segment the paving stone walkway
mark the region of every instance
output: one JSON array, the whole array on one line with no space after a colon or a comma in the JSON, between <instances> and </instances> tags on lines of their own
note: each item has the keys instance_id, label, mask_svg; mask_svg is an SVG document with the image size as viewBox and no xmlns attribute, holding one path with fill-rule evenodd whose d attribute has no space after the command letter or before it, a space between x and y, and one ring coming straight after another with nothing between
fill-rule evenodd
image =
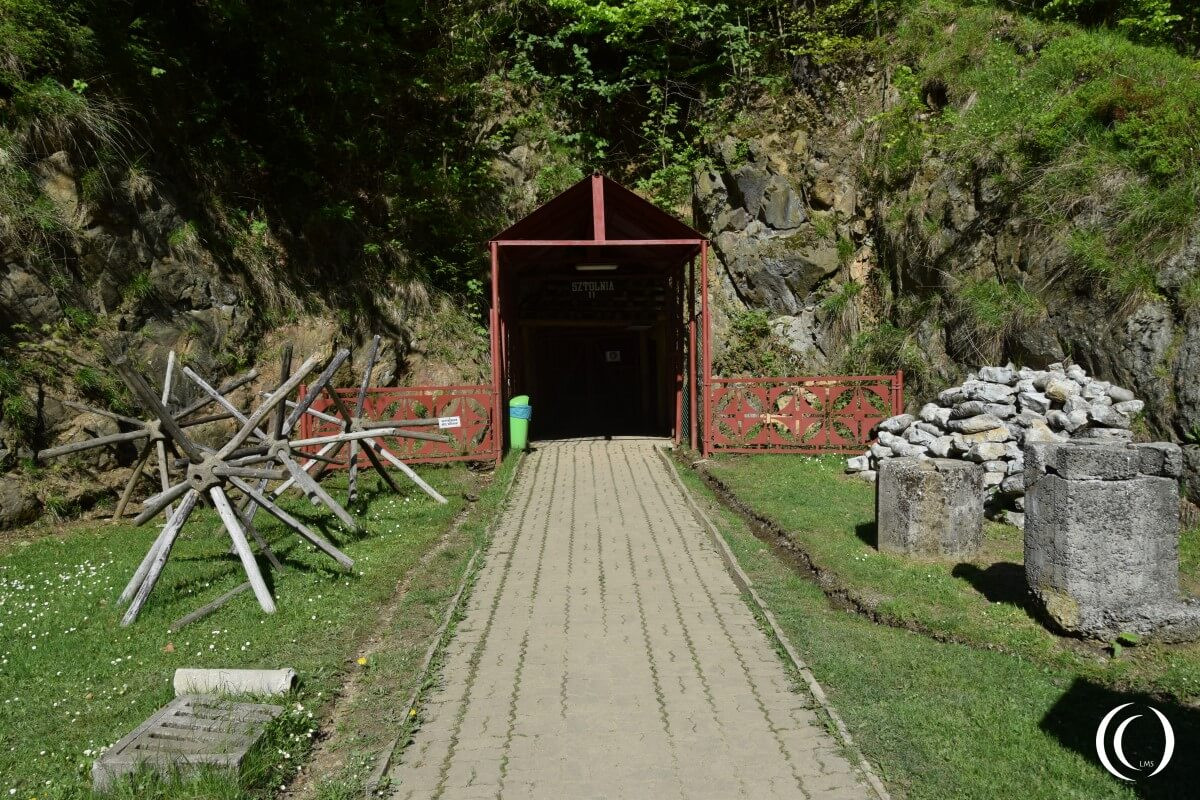
<instances>
[{"instance_id":1,"label":"paving stone walkway","mask_svg":"<svg viewBox=\"0 0 1200 800\"><path fill-rule=\"evenodd\" d=\"M542 444L525 462L466 611L446 654L442 684L425 705L425 722L390 773L396 798L543 798L561 800L596 798L864 798L871 795L818 718L812 698L796 689L715 552L649 440L579 441Z\"/></svg>"}]
</instances>

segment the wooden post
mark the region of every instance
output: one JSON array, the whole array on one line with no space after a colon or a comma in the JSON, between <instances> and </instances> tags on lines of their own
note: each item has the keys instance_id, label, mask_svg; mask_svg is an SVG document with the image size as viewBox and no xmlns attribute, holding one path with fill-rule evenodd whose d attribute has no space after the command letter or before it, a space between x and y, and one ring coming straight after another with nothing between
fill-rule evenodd
<instances>
[{"instance_id":1,"label":"wooden post","mask_svg":"<svg viewBox=\"0 0 1200 800\"><path fill-rule=\"evenodd\" d=\"M131 603L121 621L121 626L126 627L136 620L141 609L157 581L168 558L172 547L184 523L190 515L199 497L199 492L192 490L187 493L161 533L158 541L144 563L146 567L143 580L137 581L138 587ZM130 581L131 586L139 576L135 573L134 580Z\"/></svg>"},{"instance_id":2,"label":"wooden post","mask_svg":"<svg viewBox=\"0 0 1200 800\"><path fill-rule=\"evenodd\" d=\"M711 340L711 316L708 280L708 241L701 243L701 287L703 382L702 398L704 414L704 421L702 439L702 456L707 458L710 453L712 436L712 363Z\"/></svg>"},{"instance_id":3,"label":"wooden post","mask_svg":"<svg viewBox=\"0 0 1200 800\"><path fill-rule=\"evenodd\" d=\"M257 562L246 538L239 519L233 510L222 488L214 485L208 492L230 536L261 608L267 613L274 613L276 609L274 602L258 567Z\"/></svg>"},{"instance_id":4,"label":"wooden post","mask_svg":"<svg viewBox=\"0 0 1200 800\"><path fill-rule=\"evenodd\" d=\"M494 440L496 444L496 465L498 468L503 458L504 444L504 420L502 410L503 395L501 390L502 370L499 349L499 331L500 307L498 243L493 241L489 243L491 271L491 295L492 303L489 329L492 369L493 397L493 417L492 421Z\"/></svg>"}]
</instances>

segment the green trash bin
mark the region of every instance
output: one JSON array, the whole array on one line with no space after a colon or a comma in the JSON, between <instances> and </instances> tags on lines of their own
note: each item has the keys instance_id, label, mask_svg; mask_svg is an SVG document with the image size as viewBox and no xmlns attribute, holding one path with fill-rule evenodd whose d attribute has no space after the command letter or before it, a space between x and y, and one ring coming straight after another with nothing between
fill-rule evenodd
<instances>
[{"instance_id":1,"label":"green trash bin","mask_svg":"<svg viewBox=\"0 0 1200 800\"><path fill-rule=\"evenodd\" d=\"M525 450L528 443L528 430L533 408L529 403L530 398L526 395L518 395L509 400L509 426L510 448L514 450Z\"/></svg>"}]
</instances>

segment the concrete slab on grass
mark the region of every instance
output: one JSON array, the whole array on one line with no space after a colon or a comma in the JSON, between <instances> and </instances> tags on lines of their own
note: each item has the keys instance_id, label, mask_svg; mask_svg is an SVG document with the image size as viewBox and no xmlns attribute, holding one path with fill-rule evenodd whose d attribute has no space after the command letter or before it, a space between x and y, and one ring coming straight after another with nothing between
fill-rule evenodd
<instances>
[{"instance_id":1,"label":"concrete slab on grass","mask_svg":"<svg viewBox=\"0 0 1200 800\"><path fill-rule=\"evenodd\" d=\"M103 792L109 790L121 777L132 774L144 766L166 776L174 774L184 775L208 766L237 771L251 747L259 740L269 723L283 713L284 707L276 705L236 702L209 695L184 695L177 697L120 740L94 762L92 773L94 790Z\"/></svg>"}]
</instances>

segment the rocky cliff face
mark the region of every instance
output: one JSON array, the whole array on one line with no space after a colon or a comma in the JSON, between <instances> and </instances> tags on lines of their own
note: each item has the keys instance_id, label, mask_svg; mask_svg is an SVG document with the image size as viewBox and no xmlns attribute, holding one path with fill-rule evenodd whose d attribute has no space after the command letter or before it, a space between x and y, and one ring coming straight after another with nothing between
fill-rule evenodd
<instances>
[{"instance_id":1,"label":"rocky cliff face","mask_svg":"<svg viewBox=\"0 0 1200 800\"><path fill-rule=\"evenodd\" d=\"M377 383L462 383L482 380L484 346L473 321L446 300L431 299L421 285L370 285L357 306L339 305L348 299L324 296L287 265L287 255L267 230L250 226L250 236L206 242L169 182L136 170L93 198L87 189L92 176L59 151L32 165L42 196L51 203L58 251L52 262L34 260L25 248L0 249L0 404L0 530L32 521L46 510L70 516L113 494L127 478L137 452L131 447L100 448L52 465L31 466L35 450L78 439L119 432L114 421L66 406L61 400L80 400L100 408L121 402L122 389L109 372L95 341L99 335L123 334L137 364L154 383L161 379L169 351L213 382L255 366L262 376L235 398L241 402L276 379L278 346L289 340L301 354L330 351L335 344L349 346L355 358L373 333L385 336L375 379ZM172 399L183 404L197 396L195 387L178 382ZM345 369L345 381L356 381L353 359Z\"/></svg>"},{"instance_id":2,"label":"rocky cliff face","mask_svg":"<svg viewBox=\"0 0 1200 800\"><path fill-rule=\"evenodd\" d=\"M914 409L980 365L1009 361L1036 369L1058 361L1078 364L1091 375L1129 388L1147 403L1137 428L1142 439L1166 439L1184 444L1190 493L1200 499L1200 309L1181 298L1183 287L1200 273L1200 219L1190 240L1180 245L1157 276L1157 291L1147 299L1117 304L1089 288L1087 281L1069 279L1073 269L1064 247L1048 239L1040 220L1015 206L994 175L945 161L932 149L902 185L889 185L880 174L878 130L871 120L897 101L880 72L837 83L820 107L808 101L762 111L751 128L714 146L714 168L696 176L694 203L697 221L715 244L717 327L740 308L763 308L804 371L840 371L856 337L882 321L903 329L926 362L927 376L906 399ZM1017 318L981 327L962 309L965 286L1019 286L1028 293Z\"/></svg>"},{"instance_id":3,"label":"rocky cliff face","mask_svg":"<svg viewBox=\"0 0 1200 800\"><path fill-rule=\"evenodd\" d=\"M863 285L876 261L871 225L874 209L859 187L862 156L851 143L863 128L855 119L828 119L828 127L782 125L754 138L726 137L715 150L715 167L696 176L694 210L699 226L711 236L719 278L717 312L719 320L745 307L768 311L775 331L796 357L797 366L806 371L830 370L869 307L859 302L839 311L826 301L850 284ZM849 310L850 325L840 324ZM713 345L720 349L722 337L716 336Z\"/></svg>"}]
</instances>

